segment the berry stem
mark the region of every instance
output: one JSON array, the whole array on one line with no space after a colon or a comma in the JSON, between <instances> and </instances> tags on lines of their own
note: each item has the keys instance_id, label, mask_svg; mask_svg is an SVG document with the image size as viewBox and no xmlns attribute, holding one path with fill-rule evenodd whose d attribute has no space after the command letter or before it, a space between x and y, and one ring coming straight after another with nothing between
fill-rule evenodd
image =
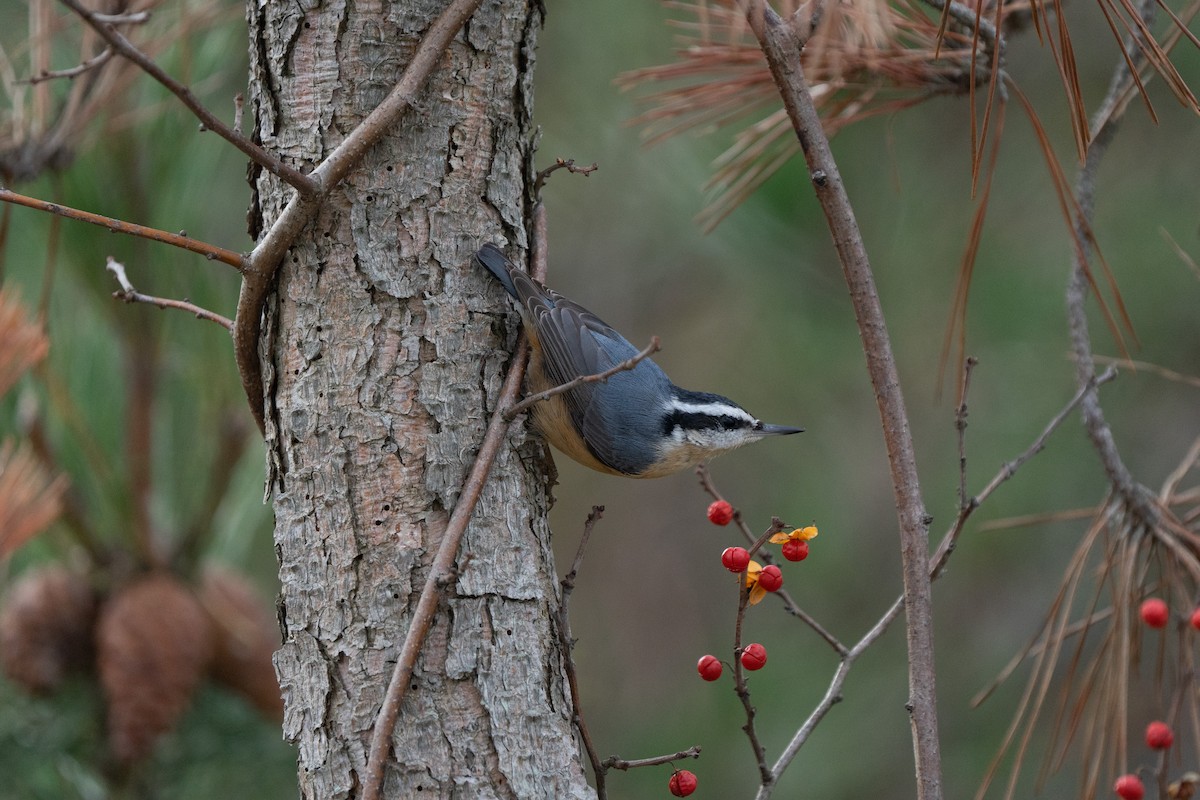
<instances>
[{"instance_id":1,"label":"berry stem","mask_svg":"<svg viewBox=\"0 0 1200 800\"><path fill-rule=\"evenodd\" d=\"M734 633L734 652L733 667L735 690L745 709L747 721L743 728L749 740L759 769L762 785L767 786L774 782L774 778L766 760L765 751L756 731L755 722L756 710L751 702L750 693L745 678L745 671L741 662L743 622L748 605L749 593L745 584L744 572L737 576L738 602ZM769 530L755 544L755 550L775 531ZM735 517L741 527L740 517ZM773 523L780 523L777 518Z\"/></svg>"}]
</instances>

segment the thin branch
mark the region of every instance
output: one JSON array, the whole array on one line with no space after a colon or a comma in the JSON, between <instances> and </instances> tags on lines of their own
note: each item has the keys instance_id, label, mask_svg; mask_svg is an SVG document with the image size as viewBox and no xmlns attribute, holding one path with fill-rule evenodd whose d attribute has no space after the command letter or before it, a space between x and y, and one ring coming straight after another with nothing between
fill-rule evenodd
<instances>
[{"instance_id":1,"label":"thin branch","mask_svg":"<svg viewBox=\"0 0 1200 800\"><path fill-rule=\"evenodd\" d=\"M624 771L635 768L665 764L687 758L698 759L701 752L701 746L695 746L672 754L642 759L630 760L622 759L614 755L605 760L602 765L606 769L618 769Z\"/></svg>"},{"instance_id":2,"label":"thin branch","mask_svg":"<svg viewBox=\"0 0 1200 800\"><path fill-rule=\"evenodd\" d=\"M92 17L96 22L113 25L139 24L143 24L149 21L151 14L147 11L141 11L124 14L106 14L93 12Z\"/></svg>"},{"instance_id":3,"label":"thin branch","mask_svg":"<svg viewBox=\"0 0 1200 800\"><path fill-rule=\"evenodd\" d=\"M233 328L233 321L223 316L185 300L178 300L147 295L139 292L134 288L128 279L123 265L108 255L106 269L114 274L121 288L113 293L113 297L128 303L141 303L153 305L164 309L169 308L181 310L191 314L200 319L216 323L231 332Z\"/></svg>"},{"instance_id":4,"label":"thin branch","mask_svg":"<svg viewBox=\"0 0 1200 800\"><path fill-rule=\"evenodd\" d=\"M905 596L901 595L858 642L842 653L842 658L822 699L802 724L771 769L771 782L759 788L757 800L767 800L771 795L775 784L818 724L834 705L842 699L842 687L854 661L882 635L905 608ZM1043 450L1049 437L1081 402L1086 390L1079 390L1063 409L1051 419L1043 431L1026 450L1011 461L1006 463L983 489L963 504L957 519L943 538L937 550L928 563L928 572L931 582L940 576L966 521L994 491L1030 459ZM1111 370L1097 378L1097 383L1111 380L1116 372Z\"/></svg>"},{"instance_id":5,"label":"thin branch","mask_svg":"<svg viewBox=\"0 0 1200 800\"><path fill-rule=\"evenodd\" d=\"M967 490L967 464L965 431L966 433L968 411L967 398L969 393L970 381L974 368L978 362L974 357L968 357L964 362L961 386L959 394L959 404L955 416L955 426L957 433L959 464L959 485L958 494L960 515L968 505Z\"/></svg>"},{"instance_id":6,"label":"thin branch","mask_svg":"<svg viewBox=\"0 0 1200 800\"><path fill-rule=\"evenodd\" d=\"M751 697L741 658L743 652L742 637L745 614L749 604L749 590L747 586L746 572L742 571L735 576L738 593L738 603L735 621L733 656L734 690L742 704L747 721L742 727L752 748L760 775L760 783L765 786L775 782L766 761L765 749L758 735L755 723L756 709L751 702ZM776 517L769 528L752 545L750 552L751 556L776 533L780 532L786 526Z\"/></svg>"},{"instance_id":7,"label":"thin branch","mask_svg":"<svg viewBox=\"0 0 1200 800\"><path fill-rule=\"evenodd\" d=\"M903 608L904 599L902 595L858 642L848 651L839 664L822 699L794 735L771 769L772 781L761 785L755 800L768 800L779 778L819 723L834 705L843 699L842 688L849 671L855 660L881 637Z\"/></svg>"},{"instance_id":8,"label":"thin branch","mask_svg":"<svg viewBox=\"0 0 1200 800\"><path fill-rule=\"evenodd\" d=\"M0 201L18 205L107 228L113 232L126 234L167 244L202 255L211 260L219 261L241 271L244 266L244 258L242 254L199 241L182 234L175 234L109 217L22 195L0 187Z\"/></svg>"},{"instance_id":9,"label":"thin branch","mask_svg":"<svg viewBox=\"0 0 1200 800\"><path fill-rule=\"evenodd\" d=\"M88 71L104 64L112 58L114 51L107 46L101 52L73 67L59 70L46 70L22 82L32 85L45 81L57 79L72 79Z\"/></svg>"},{"instance_id":10,"label":"thin branch","mask_svg":"<svg viewBox=\"0 0 1200 800\"><path fill-rule=\"evenodd\" d=\"M599 168L598 164L594 162L588 167L577 167L574 159L567 159L557 158L554 164L538 172L533 187L533 193L535 197L540 197L541 190L551 174L560 169L565 169L572 174L580 174L586 177Z\"/></svg>"},{"instance_id":11,"label":"thin branch","mask_svg":"<svg viewBox=\"0 0 1200 800\"><path fill-rule=\"evenodd\" d=\"M1074 191L1078 212L1074 227L1074 234L1079 243L1075 250L1066 292L1067 315L1076 368L1076 379L1079 386L1086 389L1081 407L1085 428L1114 489L1135 514L1150 527L1155 527L1161 515L1151 492L1135 480L1120 456L1111 429L1105 419L1093 382L1096 374L1085 305L1089 294L1088 261L1092 257L1089 237L1094 212L1096 178L1100 165L1116 133L1124 108L1117 105L1136 74L1127 59L1120 59L1115 66L1105 98L1093 119L1090 131L1091 144L1077 175ZM1153 0L1142 0L1139 12L1142 20L1151 20L1155 7ZM1135 42L1132 31L1121 47L1127 53Z\"/></svg>"},{"instance_id":12,"label":"thin branch","mask_svg":"<svg viewBox=\"0 0 1200 800\"><path fill-rule=\"evenodd\" d=\"M572 653L575 642L571 633L568 605L589 539L596 522L603 516L604 506L595 504L587 517L575 558L570 568L561 581L561 600L556 614L558 638L571 697L572 711L572 721L578 731L593 770L598 800L606 800L606 766L600 760L584 718L580 701L577 673Z\"/></svg>"},{"instance_id":13,"label":"thin branch","mask_svg":"<svg viewBox=\"0 0 1200 800\"><path fill-rule=\"evenodd\" d=\"M1070 415L1082 403L1088 392L1116 377L1117 371L1111 367L1103 374L1094 378L1088 385L1078 390L1071 400L1047 424L1041 433L1027 449L1010 461L1005 463L982 490L961 504L958 516L951 528L942 539L931 560L931 579L936 580L941 574L969 518L1003 483L1012 478L1024 464L1044 449L1050 436Z\"/></svg>"},{"instance_id":14,"label":"thin branch","mask_svg":"<svg viewBox=\"0 0 1200 800\"><path fill-rule=\"evenodd\" d=\"M77 14L90 26L119 54L135 64L175 95L201 122L205 128L216 133L242 152L253 161L304 193L315 194L320 187L313 179L283 162L277 155L270 153L244 136L234 131L205 107L191 91L166 73L153 59L143 53L110 23L103 20L76 0L59 0Z\"/></svg>"},{"instance_id":15,"label":"thin branch","mask_svg":"<svg viewBox=\"0 0 1200 800\"><path fill-rule=\"evenodd\" d=\"M938 800L942 797L940 744L938 734L931 592L928 565L928 516L921 493L911 433L892 349L868 257L856 219L804 75L800 57L803 42L793 27L787 24L762 0L748 5L747 18L761 46L790 119L804 151L815 193L826 215L852 301L879 410L899 520L909 662L909 701L919 800Z\"/></svg>"},{"instance_id":16,"label":"thin branch","mask_svg":"<svg viewBox=\"0 0 1200 800\"><path fill-rule=\"evenodd\" d=\"M600 373L578 377L567 382L530 396L503 411L505 419L510 421L539 402L571 390L587 383L604 382L620 372L632 370L642 361L661 349L659 337L653 336L648 346L633 356Z\"/></svg>"},{"instance_id":17,"label":"thin branch","mask_svg":"<svg viewBox=\"0 0 1200 800\"><path fill-rule=\"evenodd\" d=\"M258 343L263 305L284 255L320 207L320 201L359 163L368 149L394 128L396 121L411 107L452 40L483 0L454 0L429 27L400 78L389 94L308 177L317 182L318 190L311 197L297 191L250 255L235 313L234 352L245 395L260 431L264 430L262 378L258 352Z\"/></svg>"}]
</instances>

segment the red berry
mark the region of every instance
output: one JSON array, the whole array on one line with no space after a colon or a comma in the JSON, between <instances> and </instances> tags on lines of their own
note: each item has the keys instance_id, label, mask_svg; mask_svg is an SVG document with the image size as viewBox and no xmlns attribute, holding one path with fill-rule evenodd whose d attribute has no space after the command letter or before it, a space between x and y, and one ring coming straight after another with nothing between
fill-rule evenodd
<instances>
[{"instance_id":1,"label":"red berry","mask_svg":"<svg viewBox=\"0 0 1200 800\"><path fill-rule=\"evenodd\" d=\"M1145 792L1142 781L1135 774L1127 774L1118 778L1114 785L1114 791L1123 800L1142 800Z\"/></svg>"},{"instance_id":2,"label":"red berry","mask_svg":"<svg viewBox=\"0 0 1200 800\"><path fill-rule=\"evenodd\" d=\"M1193 628L1200 630L1200 608L1197 608L1192 614L1190 618L1190 623Z\"/></svg>"},{"instance_id":3,"label":"red berry","mask_svg":"<svg viewBox=\"0 0 1200 800\"><path fill-rule=\"evenodd\" d=\"M722 564L730 571L736 573L740 573L744 571L750 562L750 554L745 548L739 547L729 547L724 550L721 556Z\"/></svg>"},{"instance_id":4,"label":"red berry","mask_svg":"<svg viewBox=\"0 0 1200 800\"><path fill-rule=\"evenodd\" d=\"M696 776L691 772L687 770L676 770L672 775L669 781L669 789L671 794L677 797L685 797L690 795L696 790L698 782Z\"/></svg>"},{"instance_id":5,"label":"red berry","mask_svg":"<svg viewBox=\"0 0 1200 800\"><path fill-rule=\"evenodd\" d=\"M772 565L768 565L762 569L758 577L758 585L768 592L774 592L783 586L783 577L781 571L778 566Z\"/></svg>"},{"instance_id":6,"label":"red berry","mask_svg":"<svg viewBox=\"0 0 1200 800\"><path fill-rule=\"evenodd\" d=\"M800 539L790 539L782 544L782 554L786 560L796 562L801 561L807 558L809 553L809 546L807 541Z\"/></svg>"},{"instance_id":7,"label":"red berry","mask_svg":"<svg viewBox=\"0 0 1200 800\"><path fill-rule=\"evenodd\" d=\"M742 666L749 671L755 671L762 668L765 664L767 660L767 653L765 647L758 643L753 643L744 648L740 658Z\"/></svg>"},{"instance_id":8,"label":"red berry","mask_svg":"<svg viewBox=\"0 0 1200 800\"><path fill-rule=\"evenodd\" d=\"M719 659L709 653L701 657L697 665L697 670L700 676L707 681L715 681L720 678L723 670L723 666Z\"/></svg>"},{"instance_id":9,"label":"red berry","mask_svg":"<svg viewBox=\"0 0 1200 800\"><path fill-rule=\"evenodd\" d=\"M1169 618L1169 613L1167 604L1163 600L1156 598L1152 598L1144 601L1140 608L1140 614L1143 621L1152 628L1162 628L1166 626Z\"/></svg>"},{"instance_id":10,"label":"red berry","mask_svg":"<svg viewBox=\"0 0 1200 800\"><path fill-rule=\"evenodd\" d=\"M707 510L708 519L714 524L722 526L729 524L733 517L733 507L726 500L717 500L710 504Z\"/></svg>"},{"instance_id":11,"label":"red berry","mask_svg":"<svg viewBox=\"0 0 1200 800\"><path fill-rule=\"evenodd\" d=\"M1159 721L1153 721L1147 727L1145 733L1145 739L1148 746L1153 749L1164 749L1168 748L1172 745L1174 736L1170 726L1163 722Z\"/></svg>"}]
</instances>

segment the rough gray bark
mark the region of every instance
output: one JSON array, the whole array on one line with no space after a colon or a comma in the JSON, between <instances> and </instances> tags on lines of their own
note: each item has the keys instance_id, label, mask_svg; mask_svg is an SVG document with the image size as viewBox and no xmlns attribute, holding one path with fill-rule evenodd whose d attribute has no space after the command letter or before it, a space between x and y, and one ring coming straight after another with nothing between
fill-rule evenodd
<instances>
[{"instance_id":1,"label":"rough gray bark","mask_svg":"<svg viewBox=\"0 0 1200 800\"><path fill-rule=\"evenodd\" d=\"M301 793L310 798L354 797L359 794L370 735L409 616L488 419L514 339L514 318L497 287L470 267L470 254L486 239L524 244L525 189L530 159L532 60L541 20L539 6L506 0L485 4L453 43L416 107L331 197L286 258L264 320L263 355L268 452L282 590L280 606L285 642L275 659L285 698L285 735L298 744ZM384 785L386 797L590 798L574 740L552 620L556 600L541 449L517 426L497 464L459 556L460 571L438 613L403 706ZM333 3L250 3L251 105L262 144L299 166L325 156L386 95L442 1ZM281 212L290 191L265 172L256 176L258 213L267 225Z\"/></svg>"}]
</instances>

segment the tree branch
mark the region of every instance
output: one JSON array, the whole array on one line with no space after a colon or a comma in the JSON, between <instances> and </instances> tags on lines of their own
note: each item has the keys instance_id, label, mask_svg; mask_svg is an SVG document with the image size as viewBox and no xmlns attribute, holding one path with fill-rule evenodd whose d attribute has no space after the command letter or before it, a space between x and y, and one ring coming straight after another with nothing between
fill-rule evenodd
<instances>
[{"instance_id":1,"label":"tree branch","mask_svg":"<svg viewBox=\"0 0 1200 800\"><path fill-rule=\"evenodd\" d=\"M200 120L204 127L215 132L243 153L253 161L304 193L311 194L317 191L318 185L309 177L283 162L279 157L269 152L232 129L207 109L191 91L166 73L156 62L137 48L107 21L81 5L77 0L61 0L61 2L77 14L103 38L113 50L135 64L170 91Z\"/></svg>"},{"instance_id":2,"label":"tree branch","mask_svg":"<svg viewBox=\"0 0 1200 800\"><path fill-rule=\"evenodd\" d=\"M775 782L775 778L767 764L765 750L757 733L755 722L756 710L752 703L741 658L743 650L742 637L745 614L749 604L749 590L747 586L746 572L742 571L735 576L738 590L738 603L735 621L733 656L734 690L742 704L746 718L746 723L742 728L750 743L759 772L761 786L772 786ZM785 527L780 519L774 518L768 529L752 543L749 552L752 557L774 534L782 531Z\"/></svg>"},{"instance_id":3,"label":"tree branch","mask_svg":"<svg viewBox=\"0 0 1200 800\"><path fill-rule=\"evenodd\" d=\"M0 201L18 205L107 228L113 232L122 233L164 243L202 255L211 260L219 261L240 270L244 268L244 258L242 254L190 238L184 234L176 234L65 206L16 193L6 188L0 188Z\"/></svg>"},{"instance_id":4,"label":"tree branch","mask_svg":"<svg viewBox=\"0 0 1200 800\"><path fill-rule=\"evenodd\" d=\"M701 751L701 746L695 746L672 754L642 759L628 760L622 759L614 755L605 760L602 766L607 769L618 769L624 771L635 768L665 764L686 758L698 759Z\"/></svg>"},{"instance_id":5,"label":"tree branch","mask_svg":"<svg viewBox=\"0 0 1200 800\"><path fill-rule=\"evenodd\" d=\"M909 699L917 781L917 795L920 800L936 800L942 797L940 747L938 736L930 580L928 569L928 517L921 494L911 433L887 329L861 233L808 88L800 61L802 42L794 28L784 22L761 0L750 4L747 17L759 41L806 158L817 197L825 213L844 272L866 355L868 372L876 394L899 517L909 660Z\"/></svg>"},{"instance_id":6,"label":"tree branch","mask_svg":"<svg viewBox=\"0 0 1200 800\"><path fill-rule=\"evenodd\" d=\"M572 706L572 720L577 730L593 770L598 800L607 800L606 780L607 762L601 763L582 713L577 674L572 653L574 642L571 632L568 604L587 545L596 522L603 516L604 505L594 505L587 518L575 558L570 568L561 581L561 599L556 616L559 643L562 653L564 670L567 677Z\"/></svg>"},{"instance_id":7,"label":"tree branch","mask_svg":"<svg viewBox=\"0 0 1200 800\"><path fill-rule=\"evenodd\" d=\"M850 648L842 653L842 658L822 699L798 729L771 769L771 782L760 787L756 800L767 800L771 795L775 784L817 725L836 703L842 699L842 687L854 661L887 630L905 607L905 595L900 595L868 632ZM962 504L959 515L940 543L937 551L928 563L928 573L931 581L940 577L967 520L1000 485L1009 479L1030 459L1043 450L1049 437L1081 402L1086 390L1081 389L1058 414L1053 417L1042 432L1026 450L1003 466L981 491ZM1115 377L1114 369L1097 378L1097 383L1102 383ZM963 414L960 410L956 415L956 424Z\"/></svg>"},{"instance_id":8,"label":"tree branch","mask_svg":"<svg viewBox=\"0 0 1200 800\"><path fill-rule=\"evenodd\" d=\"M1078 172L1074 191L1078 210L1073 233L1077 242L1066 292L1067 316L1076 370L1076 382L1084 393L1081 410L1085 428L1114 489L1133 513L1148 527L1155 527L1160 519L1159 509L1154 500L1154 493L1136 481L1124 463L1117 448L1111 429L1105 419L1095 386L1096 376L1085 304L1089 293L1088 264L1092 253L1090 233L1095 204L1095 180L1101 163L1114 137L1126 105L1120 103L1135 74L1126 59L1118 59L1104 100L1093 118L1090 133L1091 142L1084 161ZM1143 0L1138 13L1147 21L1154 15L1154 0ZM1133 31L1122 47L1128 52L1133 43Z\"/></svg>"},{"instance_id":9,"label":"tree branch","mask_svg":"<svg viewBox=\"0 0 1200 800\"><path fill-rule=\"evenodd\" d=\"M648 346L633 356L600 373L578 377L567 382L527 397L504 411L505 419L509 421L538 403L587 383L604 382L618 373L634 369L642 361L661 349L659 337L653 336Z\"/></svg>"},{"instance_id":10,"label":"tree branch","mask_svg":"<svg viewBox=\"0 0 1200 800\"><path fill-rule=\"evenodd\" d=\"M163 309L170 308L185 311L192 314L198 318L219 324L228 331L232 331L233 321L223 316L185 300L178 300L147 295L137 291L128 279L123 265L108 255L106 269L113 273L121 288L113 293L113 297L128 303L141 303L153 305Z\"/></svg>"},{"instance_id":11,"label":"tree branch","mask_svg":"<svg viewBox=\"0 0 1200 800\"><path fill-rule=\"evenodd\" d=\"M32 85L50 80L61 79L72 79L90 70L102 65L111 59L114 53L111 47L107 47L96 55L85 60L73 67L59 70L45 70L25 80L25 83Z\"/></svg>"}]
</instances>

